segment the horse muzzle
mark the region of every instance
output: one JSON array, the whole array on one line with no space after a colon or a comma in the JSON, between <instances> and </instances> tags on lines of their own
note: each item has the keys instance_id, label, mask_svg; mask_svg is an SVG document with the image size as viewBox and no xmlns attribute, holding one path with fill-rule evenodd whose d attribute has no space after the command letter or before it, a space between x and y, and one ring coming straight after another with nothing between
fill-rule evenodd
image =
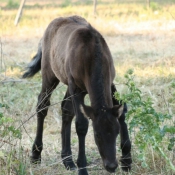
<instances>
[{"instance_id":1,"label":"horse muzzle","mask_svg":"<svg viewBox=\"0 0 175 175\"><path fill-rule=\"evenodd\" d=\"M106 170L111 173L115 172L118 166L117 160L116 160L113 162L112 163L107 160L104 160L103 163Z\"/></svg>"}]
</instances>

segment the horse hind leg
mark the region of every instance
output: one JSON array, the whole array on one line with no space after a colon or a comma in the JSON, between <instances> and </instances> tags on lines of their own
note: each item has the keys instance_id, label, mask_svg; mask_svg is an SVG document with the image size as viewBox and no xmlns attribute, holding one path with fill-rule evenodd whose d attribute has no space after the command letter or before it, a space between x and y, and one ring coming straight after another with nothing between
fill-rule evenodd
<instances>
[{"instance_id":1,"label":"horse hind leg","mask_svg":"<svg viewBox=\"0 0 175 175\"><path fill-rule=\"evenodd\" d=\"M41 161L41 153L43 148L43 144L42 140L43 136L43 130L44 120L46 116L48 111L48 107L50 106L50 98L53 91L55 89L59 82L59 80L55 77L48 80L46 79L46 75L43 79L42 84L42 88L40 93L38 97L37 110L36 108L37 114L37 128L35 140L33 144L32 150L31 161L33 163L40 163Z\"/></svg>"},{"instance_id":2,"label":"horse hind leg","mask_svg":"<svg viewBox=\"0 0 175 175\"><path fill-rule=\"evenodd\" d=\"M61 105L62 113L62 128L61 132L62 140L62 150L61 155L63 162L63 163L68 170L72 170L76 169L76 167L72 159L71 144L70 145L71 135L71 126L72 120L74 116L74 111L70 95L68 91L67 89L67 91Z\"/></svg>"},{"instance_id":3,"label":"horse hind leg","mask_svg":"<svg viewBox=\"0 0 175 175\"><path fill-rule=\"evenodd\" d=\"M122 170L127 172L131 170L132 157L131 156L131 143L129 137L127 125L125 121L126 116L125 115L126 111L127 113L127 106L125 102L124 107L124 109L122 114L119 119L120 127L121 127L120 132L120 136L121 142L120 146L122 151L122 156L120 161L121 161L122 166ZM116 90L115 86L113 84L112 87L112 97L113 103L114 105L118 105L119 103L114 97L113 95Z\"/></svg>"}]
</instances>

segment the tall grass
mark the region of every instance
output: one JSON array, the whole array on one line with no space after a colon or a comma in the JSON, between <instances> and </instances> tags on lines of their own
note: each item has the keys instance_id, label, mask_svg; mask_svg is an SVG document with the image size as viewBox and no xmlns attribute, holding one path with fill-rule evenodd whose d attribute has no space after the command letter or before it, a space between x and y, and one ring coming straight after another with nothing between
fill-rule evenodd
<instances>
[{"instance_id":1,"label":"tall grass","mask_svg":"<svg viewBox=\"0 0 175 175\"><path fill-rule=\"evenodd\" d=\"M168 20L173 20L175 15L174 10L175 5L173 4L164 5L159 8L154 8L148 9L142 4L126 4L124 3L120 4L114 3L116 4L110 4L106 5L99 4L97 8L97 14L98 15L94 16L93 11L93 7L88 5L82 5L78 6L78 11L76 6L66 6L64 9L59 6L55 7L45 7L44 5L41 9L40 7L30 8L26 5L24 8L22 17L20 22L17 27L13 26L16 13L17 13L17 9L8 9L0 8L0 20L2 21L2 25L0 27L0 35L9 35L9 34L13 35L20 30L22 34L22 32L29 33L36 33L36 30L45 28L51 20L57 17L63 16L78 15L84 17L103 34L114 35L118 32L118 25L132 22L133 24L136 22L142 22L146 21L159 20L159 23L156 25L163 25Z\"/></svg>"},{"instance_id":2,"label":"tall grass","mask_svg":"<svg viewBox=\"0 0 175 175\"><path fill-rule=\"evenodd\" d=\"M126 93L125 79L124 75L129 68L134 69L135 75L135 83L143 93L143 98L150 96L153 100L153 107L160 112L171 113L174 122L175 93L171 86L175 81L175 59L174 40L175 36L174 31L174 5L166 4L152 4L149 10L144 4L108 3L110 4L99 4L97 8L97 15L94 17L92 5L64 5L64 9L60 6L35 6L32 8L28 4L24 9L21 20L17 27L14 26L14 20L17 12L17 8L0 8L0 20L2 25L0 25L1 50L0 91L0 104L7 104L10 108L0 108L1 112L6 118L10 118L14 121L12 125L19 129L22 134L22 139L10 137L10 140L6 140L7 137L0 141L3 145L0 150L0 174L18 174L22 175L27 174L77 174L77 172L70 172L65 170L61 162L60 154L61 150L61 140L60 136L61 128L61 122L60 103L63 98L66 87L61 85L57 88L52 97L52 104L54 104L50 109L45 121L44 129L44 150L42 154L42 162L41 166L34 166L30 165L29 156L32 143L35 135L36 125L35 107L37 102L37 97L41 87L41 78L40 74L36 75L32 80L21 80L20 77L25 66L37 49L37 45L45 29L51 20L57 17L73 15L80 15L84 17L103 34L108 44L115 62L116 74L116 78L115 82L119 93ZM153 145L149 145L145 151L145 158L148 165L149 166L145 167L139 157L139 149L134 143L134 139L137 129L136 127L135 132L130 133L133 141L132 151L133 157L133 164L131 174L163 174L171 175L173 173L164 157L154 151ZM102 166L99 154L94 142L92 129L90 126L86 140L86 148L88 163L88 167L90 175L104 174L106 173ZM78 142L73 123L72 132L72 143L73 159L76 160L77 156ZM170 159L175 165L174 152L174 146L172 151L166 152ZM117 157L120 158L119 139L117 142ZM116 174L125 174L119 167ZM166 142L162 142L162 149L165 149Z\"/></svg>"}]
</instances>

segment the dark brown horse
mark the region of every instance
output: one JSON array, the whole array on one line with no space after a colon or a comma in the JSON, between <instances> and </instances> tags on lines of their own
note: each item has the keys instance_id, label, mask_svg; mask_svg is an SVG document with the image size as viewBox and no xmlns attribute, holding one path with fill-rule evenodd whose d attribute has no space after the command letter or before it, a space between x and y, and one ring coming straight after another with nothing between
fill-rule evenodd
<instances>
[{"instance_id":1,"label":"dark brown horse","mask_svg":"<svg viewBox=\"0 0 175 175\"><path fill-rule=\"evenodd\" d=\"M95 141L102 159L105 169L110 172L114 172L118 166L118 162L116 158L116 138L120 132L122 155L121 161L123 170L128 172L131 168L131 145L128 134L127 126L125 122L125 114L127 110L126 104L123 106L119 105L113 95L116 90L113 82L115 75L115 71L111 54L107 45L104 39L99 32L92 27L85 19L77 16L71 16L73 17L60 18L54 19L47 28L44 35L39 44L38 52L29 65L26 72L24 73L23 78L31 77L41 69L42 73L42 88L38 98L37 113L37 128L36 137L33 145L31 158L32 162L41 162L41 153L43 146L42 140L44 119L47 114L48 108L50 104L50 98L51 94L60 81L67 85L68 88L61 106L62 110L62 154L63 162L66 168L72 170L76 168L71 156L72 155L70 143L70 139L71 123L75 114L76 118L76 130L79 141L79 149L77 163L79 170L79 175L87 175L86 165L87 165L85 153L85 138L88 128L88 118L92 119ZM86 106L84 103L84 98L86 94L89 94L91 106Z\"/></svg>"}]
</instances>

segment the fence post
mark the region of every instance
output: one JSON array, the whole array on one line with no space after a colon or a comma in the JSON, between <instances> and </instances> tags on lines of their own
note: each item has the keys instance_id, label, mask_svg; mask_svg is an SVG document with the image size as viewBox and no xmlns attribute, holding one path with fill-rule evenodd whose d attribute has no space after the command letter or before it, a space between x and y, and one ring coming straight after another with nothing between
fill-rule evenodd
<instances>
[{"instance_id":1,"label":"fence post","mask_svg":"<svg viewBox=\"0 0 175 175\"><path fill-rule=\"evenodd\" d=\"M96 14L96 12L97 0L94 0L94 17Z\"/></svg>"},{"instance_id":2,"label":"fence post","mask_svg":"<svg viewBox=\"0 0 175 175\"><path fill-rule=\"evenodd\" d=\"M15 26L17 25L20 19L24 5L26 0L21 0L20 7L19 8L14 22Z\"/></svg>"},{"instance_id":3,"label":"fence post","mask_svg":"<svg viewBox=\"0 0 175 175\"><path fill-rule=\"evenodd\" d=\"M151 8L150 7L150 0L147 0L147 9Z\"/></svg>"}]
</instances>

